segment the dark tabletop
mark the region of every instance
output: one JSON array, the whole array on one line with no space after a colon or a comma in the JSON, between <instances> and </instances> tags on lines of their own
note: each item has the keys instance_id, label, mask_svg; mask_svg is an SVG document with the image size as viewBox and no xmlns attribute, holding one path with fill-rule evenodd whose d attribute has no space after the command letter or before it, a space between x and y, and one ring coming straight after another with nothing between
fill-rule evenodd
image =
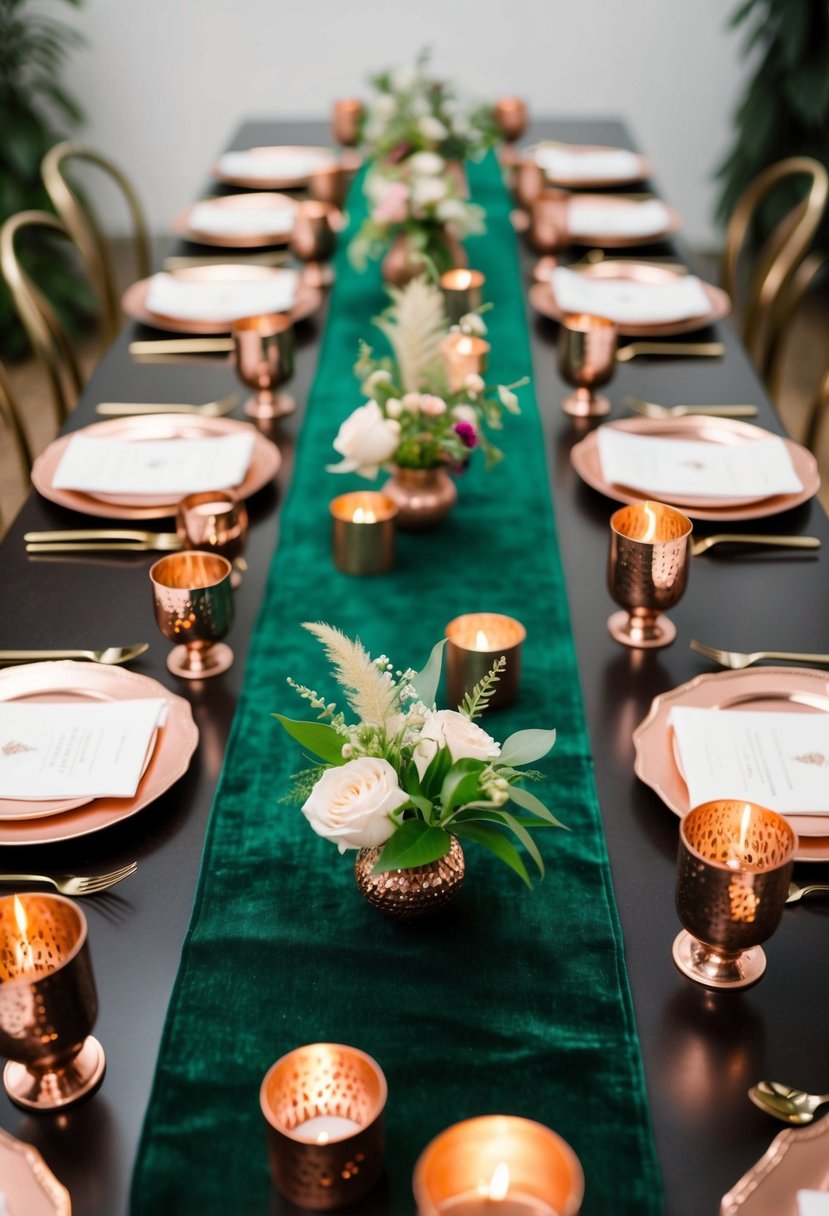
<instances>
[{"instance_id":1,"label":"dark tabletop","mask_svg":"<svg viewBox=\"0 0 829 1216\"><path fill-rule=\"evenodd\" d=\"M767 946L768 972L754 989L720 994L693 985L674 969L669 951L679 926L673 909L677 819L634 775L631 735L656 695L711 669L687 647L691 636L729 648L829 651L829 584L825 567L829 525L817 501L762 523L762 531L812 532L825 542L820 556L773 553L696 559L684 600L672 612L679 638L667 650L628 652L610 640L605 623L613 606L604 586L611 502L583 485L569 465L569 450L579 436L558 407L565 388L556 371L554 324L529 313L536 389L544 425L558 528L601 803L648 1086L657 1147L665 1181L668 1216L716 1216L721 1195L760 1157L781 1126L750 1105L745 1090L759 1078L778 1079L819 1092L829 1091L829 974L822 963L829 924L829 904L815 900L786 910L781 926ZM102 832L63 844L25 849L0 845L0 870L87 873L139 859L139 872L107 896L84 901L101 1009L95 1033L107 1051L108 1075L95 1098L59 1117L27 1117L0 1094L0 1126L36 1146L72 1195L74 1216L122 1216L164 1019L190 914L204 833L271 555L278 538L279 504L290 479L291 459L325 321L324 311L300 328L296 375L290 387L300 407L275 433L285 458L276 486L252 499L247 573L237 597L237 618L229 639L237 660L226 676L187 688L166 671L167 644L156 631L147 572L154 555L91 557L88 561L26 558L21 537L29 529L102 525L31 495L0 549L0 647L95 647L149 641L150 649L133 667L189 698L202 736L189 773L165 796L133 818ZM692 337L723 340L726 358L709 360L638 359L619 366L609 391L617 417L626 393L665 403L756 402L761 426L782 429L730 323ZM102 360L69 423L69 430L91 423L97 400L207 401L239 388L226 360L136 364L126 350L129 339L158 335L131 324ZM608 119L539 122L528 136L631 146L628 133ZM232 145L326 142L329 134L321 123L257 122L243 126ZM829 864L796 866L797 879L829 879Z\"/></svg>"}]
</instances>

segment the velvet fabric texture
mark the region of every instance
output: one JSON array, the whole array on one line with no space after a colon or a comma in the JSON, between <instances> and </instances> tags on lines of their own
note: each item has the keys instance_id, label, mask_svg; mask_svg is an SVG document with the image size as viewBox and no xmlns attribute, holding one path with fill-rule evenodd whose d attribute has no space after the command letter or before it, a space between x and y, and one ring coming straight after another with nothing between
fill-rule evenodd
<instances>
[{"instance_id":1,"label":"velvet fabric texture","mask_svg":"<svg viewBox=\"0 0 829 1216\"><path fill-rule=\"evenodd\" d=\"M337 280L291 487L208 831L194 914L169 1012L133 1181L133 1216L245 1216L283 1210L270 1189L258 1085L272 1061L296 1046L321 1040L352 1044L375 1056L388 1078L386 1177L357 1210L372 1216L412 1214L411 1175L416 1156L433 1136L453 1122L484 1113L515 1113L551 1126L573 1146L587 1175L583 1216L659 1216L663 1201L570 630L542 438L531 386L520 390L521 417L508 416L497 440L506 458L487 474L479 453L458 485L460 501L433 533L399 535L395 571L372 579L340 575L332 566L328 502L337 494L366 482L326 473L338 424L362 401L351 371L361 337L383 347L369 321L386 305L378 267L360 276L348 266L344 241L335 261ZM519 618L527 628L520 695L512 708L486 716L481 724L498 739L526 727L556 727L559 735L536 791L570 829L537 833L548 873L530 892L506 866L471 841L466 843L467 877L457 901L430 923L403 925L387 920L362 900L354 884L352 859L312 832L297 806L279 804L304 757L270 714L308 719L313 714L286 683L287 675L342 703L321 648L299 623L322 619L361 639L373 655L387 654L396 667L421 666L451 618L469 611L499 611ZM532 372L522 287L508 199L494 156L469 169L472 196L487 209L487 235L467 241L470 265L485 272L491 354L488 382L508 383ZM357 189L351 195L352 232L365 212Z\"/></svg>"}]
</instances>

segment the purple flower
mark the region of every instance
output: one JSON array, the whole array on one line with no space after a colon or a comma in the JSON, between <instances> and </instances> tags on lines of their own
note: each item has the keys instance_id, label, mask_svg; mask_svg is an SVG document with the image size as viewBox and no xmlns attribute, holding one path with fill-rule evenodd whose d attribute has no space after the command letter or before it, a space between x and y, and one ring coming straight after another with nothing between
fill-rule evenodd
<instances>
[{"instance_id":1,"label":"purple flower","mask_svg":"<svg viewBox=\"0 0 829 1216\"><path fill-rule=\"evenodd\" d=\"M471 449L476 447L478 439L476 428L470 423L466 421L460 421L454 424L453 429L466 447Z\"/></svg>"}]
</instances>

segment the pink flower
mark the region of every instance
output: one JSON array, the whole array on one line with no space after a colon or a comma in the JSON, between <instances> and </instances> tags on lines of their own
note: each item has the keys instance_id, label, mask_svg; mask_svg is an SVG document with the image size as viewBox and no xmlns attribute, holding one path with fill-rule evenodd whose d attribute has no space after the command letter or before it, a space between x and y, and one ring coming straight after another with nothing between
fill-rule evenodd
<instances>
[{"instance_id":1,"label":"pink flower","mask_svg":"<svg viewBox=\"0 0 829 1216\"><path fill-rule=\"evenodd\" d=\"M466 447L472 449L477 445L477 433L476 429L470 422L460 421L455 424L453 429Z\"/></svg>"},{"instance_id":2,"label":"pink flower","mask_svg":"<svg viewBox=\"0 0 829 1216\"><path fill-rule=\"evenodd\" d=\"M390 183L374 208L374 219L380 223L386 223L391 224L404 222L407 216L407 205L409 197L409 187L403 182L396 181Z\"/></svg>"},{"instance_id":3,"label":"pink flower","mask_svg":"<svg viewBox=\"0 0 829 1216\"><path fill-rule=\"evenodd\" d=\"M446 413L447 407L445 401L439 396L432 394L423 394L420 399L420 404L421 412L428 416L437 417Z\"/></svg>"}]
</instances>

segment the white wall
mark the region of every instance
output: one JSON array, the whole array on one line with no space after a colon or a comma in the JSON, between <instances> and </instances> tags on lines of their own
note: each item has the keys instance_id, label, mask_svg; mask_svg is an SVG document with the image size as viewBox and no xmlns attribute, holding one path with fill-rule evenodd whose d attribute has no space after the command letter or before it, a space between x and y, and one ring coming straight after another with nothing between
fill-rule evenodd
<instances>
[{"instance_id":1,"label":"white wall","mask_svg":"<svg viewBox=\"0 0 829 1216\"><path fill-rule=\"evenodd\" d=\"M655 164L666 195L682 207L687 238L700 245L714 244L712 173L730 141L730 124L743 77L735 36L724 27L734 4L721 0L311 0L89 0L68 18L84 32L89 46L74 55L65 78L88 112L84 138L118 160L138 183L154 229L164 233L172 215L195 195L213 155L244 116L325 115L333 97L361 93L366 72L411 59L419 46L431 44L437 73L454 78L462 94L487 99L509 91L523 95L537 114L621 115Z\"/></svg>"}]
</instances>

